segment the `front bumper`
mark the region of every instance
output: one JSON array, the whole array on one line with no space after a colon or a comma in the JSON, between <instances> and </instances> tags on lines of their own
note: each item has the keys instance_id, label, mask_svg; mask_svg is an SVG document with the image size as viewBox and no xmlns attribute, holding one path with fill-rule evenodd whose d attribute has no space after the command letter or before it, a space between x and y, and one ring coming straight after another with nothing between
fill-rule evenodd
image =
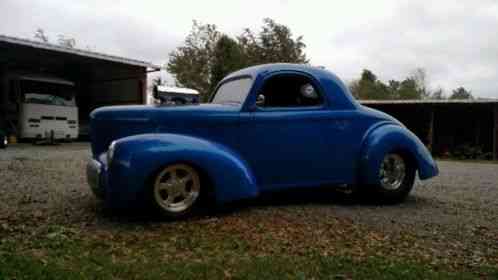
<instances>
[{"instance_id":1,"label":"front bumper","mask_svg":"<svg viewBox=\"0 0 498 280\"><path fill-rule=\"evenodd\" d=\"M106 152L96 158L92 158L88 160L86 168L87 178L87 182L95 196L104 202L109 207L114 209L127 208L131 205L139 204L144 202L142 192L143 180L136 178L139 178L136 173L122 165L117 160L111 168L106 161Z\"/></svg>"},{"instance_id":2,"label":"front bumper","mask_svg":"<svg viewBox=\"0 0 498 280\"><path fill-rule=\"evenodd\" d=\"M101 163L94 159L90 159L87 164L86 170L87 180L88 183L92 191L95 195L97 197L101 199L105 199L105 192L103 183L102 179L102 175L103 167Z\"/></svg>"}]
</instances>

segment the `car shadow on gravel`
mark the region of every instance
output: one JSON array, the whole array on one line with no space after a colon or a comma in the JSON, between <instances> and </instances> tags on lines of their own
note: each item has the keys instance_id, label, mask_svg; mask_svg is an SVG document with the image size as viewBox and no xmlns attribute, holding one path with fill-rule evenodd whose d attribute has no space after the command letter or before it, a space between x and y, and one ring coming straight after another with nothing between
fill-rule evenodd
<instances>
[{"instance_id":1,"label":"car shadow on gravel","mask_svg":"<svg viewBox=\"0 0 498 280\"><path fill-rule=\"evenodd\" d=\"M326 187L320 187L318 188L298 188L275 192L268 192L260 194L257 198L242 200L230 203L220 205L210 204L183 220L188 221L194 221L215 218L221 218L238 214L246 214L253 210L260 209L269 209L273 208L278 209L284 207L309 207L332 206L346 208L374 208L385 207L386 209L402 207L404 209L426 207L433 203L422 197L416 197L412 194L405 201L400 204L394 204L388 205L377 202L366 196L354 196L336 188ZM96 215L108 222L126 224L140 224L175 221L155 215L151 210L144 207L137 207L126 209L110 209L102 205L102 207L95 208Z\"/></svg>"},{"instance_id":2,"label":"car shadow on gravel","mask_svg":"<svg viewBox=\"0 0 498 280\"><path fill-rule=\"evenodd\" d=\"M434 203L423 197L415 196L413 194L409 195L405 201L397 204L384 204L366 195L362 195L346 193L342 189L327 187L321 187L319 188L298 188L284 191L263 193L258 197L254 199L230 203L219 207L216 214L221 215L229 215L235 212L246 211L256 208L273 208L299 206L333 206L346 208L350 207L369 208L377 208L381 207L389 209L403 207L404 209L426 207Z\"/></svg>"}]
</instances>

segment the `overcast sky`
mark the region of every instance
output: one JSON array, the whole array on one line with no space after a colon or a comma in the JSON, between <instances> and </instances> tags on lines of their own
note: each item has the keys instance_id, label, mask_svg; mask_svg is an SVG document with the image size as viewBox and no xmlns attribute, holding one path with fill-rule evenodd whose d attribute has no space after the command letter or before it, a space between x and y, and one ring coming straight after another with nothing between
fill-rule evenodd
<instances>
[{"instance_id":1,"label":"overcast sky","mask_svg":"<svg viewBox=\"0 0 498 280\"><path fill-rule=\"evenodd\" d=\"M426 69L431 88L443 87L447 94L454 88L463 86L471 90L475 96L498 98L498 0L455 1L449 0L427 1L378 0L374 1L333 0L321 1L264 0L240 1L235 0L219 1L164 0L152 1L124 1L88 0L84 1L52 0L0 0L0 33L17 37L32 38L36 28L43 28L53 42L59 33L76 38L79 47L85 48L89 46L96 51L149 61L161 65L167 62L169 52L181 44L189 31L193 20L216 24L220 31L237 36L246 26L256 30L261 26L263 18L269 17L290 27L294 35L303 35L307 45L306 53L312 64L324 66L347 81L358 78L363 68L371 69L381 80L402 79L418 66Z\"/></svg>"}]
</instances>

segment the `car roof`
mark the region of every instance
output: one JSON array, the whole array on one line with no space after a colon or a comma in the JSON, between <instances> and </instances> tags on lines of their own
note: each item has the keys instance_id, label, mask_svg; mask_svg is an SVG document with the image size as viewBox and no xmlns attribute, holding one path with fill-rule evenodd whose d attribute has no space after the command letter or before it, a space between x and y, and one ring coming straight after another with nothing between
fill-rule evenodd
<instances>
[{"instance_id":1,"label":"car roof","mask_svg":"<svg viewBox=\"0 0 498 280\"><path fill-rule=\"evenodd\" d=\"M240 76L247 76L256 77L257 75L266 74L278 71L297 71L307 73L317 77L318 78L326 78L331 79L339 83L343 83L336 75L329 71L321 67L317 67L305 64L281 63L272 63L270 64L264 64L248 67L237 71L230 74L223 79L225 80Z\"/></svg>"},{"instance_id":2,"label":"car roof","mask_svg":"<svg viewBox=\"0 0 498 280\"><path fill-rule=\"evenodd\" d=\"M322 67L317 67L304 64L280 63L274 63L270 64L263 64L245 68L232 73L225 77L220 83L221 84L228 80L239 77L248 76L255 80L260 76L264 76L281 71L292 71L301 72L312 76L322 84L330 94L325 97L332 102L340 108L349 109L357 108L359 106L352 96L347 86L342 81L340 78L330 71ZM330 95L335 95L334 97Z\"/></svg>"}]
</instances>

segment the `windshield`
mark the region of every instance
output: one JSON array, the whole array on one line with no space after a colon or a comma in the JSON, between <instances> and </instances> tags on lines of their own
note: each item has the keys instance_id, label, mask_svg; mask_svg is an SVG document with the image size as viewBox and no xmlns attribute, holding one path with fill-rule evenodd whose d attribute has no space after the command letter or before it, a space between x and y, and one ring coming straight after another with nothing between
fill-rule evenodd
<instances>
[{"instance_id":1,"label":"windshield","mask_svg":"<svg viewBox=\"0 0 498 280\"><path fill-rule=\"evenodd\" d=\"M246 98L249 92L252 82L251 78L242 78L234 80L225 83L220 86L216 92L214 97L211 103L216 103L220 104L225 103L231 103L242 104Z\"/></svg>"},{"instance_id":2,"label":"windshield","mask_svg":"<svg viewBox=\"0 0 498 280\"><path fill-rule=\"evenodd\" d=\"M29 80L21 80L21 90L23 97L24 103L29 103L50 105L65 106L75 106L74 95L74 86L69 85L45 82Z\"/></svg>"}]
</instances>

